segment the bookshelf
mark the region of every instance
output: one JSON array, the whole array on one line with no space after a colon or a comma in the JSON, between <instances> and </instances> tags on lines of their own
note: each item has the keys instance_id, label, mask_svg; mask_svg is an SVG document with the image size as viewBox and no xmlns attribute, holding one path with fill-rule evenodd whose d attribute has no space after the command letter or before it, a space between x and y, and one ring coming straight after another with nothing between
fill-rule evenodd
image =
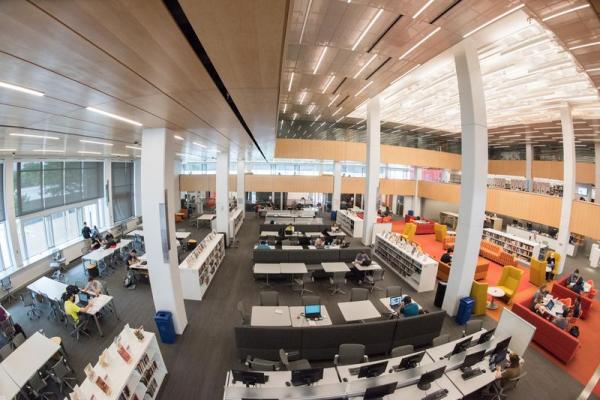
<instances>
[{"instance_id":1,"label":"bookshelf","mask_svg":"<svg viewBox=\"0 0 600 400\"><path fill-rule=\"evenodd\" d=\"M536 242L528 240L512 234L489 228L484 228L483 233L483 239L487 240L502 247L507 252L514 255L521 263L528 265L532 256L537 259L540 253L540 244Z\"/></svg>"},{"instance_id":2,"label":"bookshelf","mask_svg":"<svg viewBox=\"0 0 600 400\"><path fill-rule=\"evenodd\" d=\"M101 355L97 364L91 369L86 368L86 377L80 386L76 386L70 396L72 400L78 399L113 400L151 400L155 399L167 373L166 367L155 334L151 332L141 331L143 336L141 340L134 334L134 330L126 324L123 330L113 342ZM121 354L128 355L130 360L126 361ZM106 362L100 362L103 357Z\"/></svg>"},{"instance_id":3,"label":"bookshelf","mask_svg":"<svg viewBox=\"0 0 600 400\"><path fill-rule=\"evenodd\" d=\"M225 248L224 235L220 233L211 232L204 238L179 266L180 276L183 294L184 299L193 300L202 300L225 255Z\"/></svg>"},{"instance_id":4,"label":"bookshelf","mask_svg":"<svg viewBox=\"0 0 600 400\"><path fill-rule=\"evenodd\" d=\"M229 227L230 236L235 237L242 225L244 218L244 213L243 209L237 207L230 212Z\"/></svg>"},{"instance_id":5,"label":"bookshelf","mask_svg":"<svg viewBox=\"0 0 600 400\"><path fill-rule=\"evenodd\" d=\"M453 212L447 211L443 211L441 212L440 213L440 223L448 226L450 230L451 230L455 231L458 223L458 214Z\"/></svg>"},{"instance_id":6,"label":"bookshelf","mask_svg":"<svg viewBox=\"0 0 600 400\"><path fill-rule=\"evenodd\" d=\"M391 232L385 232L376 234L374 253L381 261L410 285L419 292L424 292L433 290L435 286L438 262L426 254L419 250L412 244L405 241L399 234Z\"/></svg>"},{"instance_id":7,"label":"bookshelf","mask_svg":"<svg viewBox=\"0 0 600 400\"><path fill-rule=\"evenodd\" d=\"M336 221L343 231L355 238L361 238L363 230L363 219L358 216L355 211L349 210L338 210L337 213Z\"/></svg>"}]
</instances>

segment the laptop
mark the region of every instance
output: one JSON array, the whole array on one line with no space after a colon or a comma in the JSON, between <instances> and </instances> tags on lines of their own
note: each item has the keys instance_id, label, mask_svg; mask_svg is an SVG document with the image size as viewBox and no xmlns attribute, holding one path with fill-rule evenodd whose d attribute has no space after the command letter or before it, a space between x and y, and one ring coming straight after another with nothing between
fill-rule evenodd
<instances>
[{"instance_id":1,"label":"laptop","mask_svg":"<svg viewBox=\"0 0 600 400\"><path fill-rule=\"evenodd\" d=\"M77 305L81 307L84 307L88 305L89 301L89 296L87 293L80 291L78 294L78 301Z\"/></svg>"},{"instance_id":2,"label":"laptop","mask_svg":"<svg viewBox=\"0 0 600 400\"><path fill-rule=\"evenodd\" d=\"M318 303L314 305L305 305L304 310L304 314L306 319L317 319L321 318L321 307Z\"/></svg>"},{"instance_id":3,"label":"laptop","mask_svg":"<svg viewBox=\"0 0 600 400\"><path fill-rule=\"evenodd\" d=\"M554 306L555 305L554 300L550 300L546 305L546 308L551 311L552 311L552 310Z\"/></svg>"},{"instance_id":4,"label":"laptop","mask_svg":"<svg viewBox=\"0 0 600 400\"><path fill-rule=\"evenodd\" d=\"M402 299L402 296L393 296L395 297L390 297L390 307L393 309L400 307Z\"/></svg>"}]
</instances>

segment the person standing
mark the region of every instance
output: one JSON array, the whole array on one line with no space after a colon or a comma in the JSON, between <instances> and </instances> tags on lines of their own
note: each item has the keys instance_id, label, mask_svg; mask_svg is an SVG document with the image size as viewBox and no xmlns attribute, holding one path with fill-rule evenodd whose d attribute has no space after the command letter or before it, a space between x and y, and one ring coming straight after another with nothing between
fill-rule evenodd
<instances>
[{"instance_id":1,"label":"person standing","mask_svg":"<svg viewBox=\"0 0 600 400\"><path fill-rule=\"evenodd\" d=\"M91 237L91 229L88 227L86 222L83 222L82 235L84 239L90 239Z\"/></svg>"}]
</instances>

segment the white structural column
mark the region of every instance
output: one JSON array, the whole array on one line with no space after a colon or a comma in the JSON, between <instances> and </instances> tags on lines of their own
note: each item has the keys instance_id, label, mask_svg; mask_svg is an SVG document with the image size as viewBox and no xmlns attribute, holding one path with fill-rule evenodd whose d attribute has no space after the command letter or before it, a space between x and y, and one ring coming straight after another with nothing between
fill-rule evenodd
<instances>
[{"instance_id":1,"label":"white structural column","mask_svg":"<svg viewBox=\"0 0 600 400\"><path fill-rule=\"evenodd\" d=\"M104 198L106 222L109 227L114 225L113 204L112 181L112 173L111 160L104 160Z\"/></svg>"},{"instance_id":2,"label":"white structural column","mask_svg":"<svg viewBox=\"0 0 600 400\"><path fill-rule=\"evenodd\" d=\"M142 209L141 200L142 196L141 191L141 159L135 159L134 162L134 212L136 216L142 215ZM179 176L176 176L177 181Z\"/></svg>"},{"instance_id":3,"label":"white structural column","mask_svg":"<svg viewBox=\"0 0 600 400\"><path fill-rule=\"evenodd\" d=\"M364 212L362 243L369 246L372 242L372 231L377 218L377 202L379 194L380 154L380 96L368 100L367 107L367 156L365 189L362 197Z\"/></svg>"},{"instance_id":4,"label":"white structural column","mask_svg":"<svg viewBox=\"0 0 600 400\"><path fill-rule=\"evenodd\" d=\"M144 227L144 237L152 294L156 310L163 310L170 311L173 315L174 326L177 334L182 334L188 324L184 304L178 265L176 232L174 217L178 205L172 204L173 195L174 169L173 155L175 151L171 142L173 138L165 128L144 129L142 139L141 184L144 189L142 200L142 211Z\"/></svg>"},{"instance_id":5,"label":"white structural column","mask_svg":"<svg viewBox=\"0 0 600 400\"><path fill-rule=\"evenodd\" d=\"M526 185L527 191L533 191L533 178L532 174L533 152L533 144L531 143L527 143L526 146L526 166L525 171Z\"/></svg>"},{"instance_id":6,"label":"white structural column","mask_svg":"<svg viewBox=\"0 0 600 400\"><path fill-rule=\"evenodd\" d=\"M229 227L229 184L228 180L229 176L229 150L227 149L217 153L216 168L216 226L217 232L225 234L228 242L230 238Z\"/></svg>"},{"instance_id":7,"label":"white structural column","mask_svg":"<svg viewBox=\"0 0 600 400\"><path fill-rule=\"evenodd\" d=\"M23 257L20 250L19 239L16 221L16 214L14 196L15 191L14 184L14 161L13 157L7 157L4 161L4 196L5 218L14 259L15 267L20 268L23 264Z\"/></svg>"},{"instance_id":8,"label":"white structural column","mask_svg":"<svg viewBox=\"0 0 600 400\"><path fill-rule=\"evenodd\" d=\"M173 196L172 194L174 209L179 210L181 209L181 201L182 197L180 189L179 180L179 176L182 170L182 160L178 159L173 159L173 170L174 172L172 177L173 183Z\"/></svg>"},{"instance_id":9,"label":"white structural column","mask_svg":"<svg viewBox=\"0 0 600 400\"><path fill-rule=\"evenodd\" d=\"M419 195L419 183L422 179L422 168L420 167L415 167L416 180L415 187L415 192L414 199L412 205L415 217L416 216L421 216L421 209L422 201L420 196Z\"/></svg>"},{"instance_id":10,"label":"white structural column","mask_svg":"<svg viewBox=\"0 0 600 400\"><path fill-rule=\"evenodd\" d=\"M238 159L237 164L237 183L236 187L237 191L237 204L240 209L245 210L245 159ZM274 194L272 199L274 202Z\"/></svg>"},{"instance_id":11,"label":"white structural column","mask_svg":"<svg viewBox=\"0 0 600 400\"><path fill-rule=\"evenodd\" d=\"M594 199L596 203L600 204L600 143L596 143L595 146L595 199Z\"/></svg>"},{"instance_id":12,"label":"white structural column","mask_svg":"<svg viewBox=\"0 0 600 400\"><path fill-rule=\"evenodd\" d=\"M484 215L486 196L486 185L488 165L488 140L486 111L483 86L479 61L476 48L472 41L467 39L456 46L454 54L459 93L462 134L462 150L461 165L462 175L459 212L460 217L458 223L454 255L446 292L442 308L451 316L456 314L459 301L462 297L469 296L475 272L483 229Z\"/></svg>"},{"instance_id":13,"label":"white structural column","mask_svg":"<svg viewBox=\"0 0 600 400\"><path fill-rule=\"evenodd\" d=\"M561 255L560 263L558 267L558 274L562 273L566 258L570 235L570 231L569 227L573 200L575 199L576 161L573 123L570 106L565 104L560 108L563 144L563 192L559 230L557 239L558 243L557 250Z\"/></svg>"},{"instance_id":14,"label":"white structural column","mask_svg":"<svg viewBox=\"0 0 600 400\"><path fill-rule=\"evenodd\" d=\"M342 166L340 161L334 161L333 183L332 206L332 211L339 211L341 202L341 193L342 181L341 174Z\"/></svg>"}]
</instances>

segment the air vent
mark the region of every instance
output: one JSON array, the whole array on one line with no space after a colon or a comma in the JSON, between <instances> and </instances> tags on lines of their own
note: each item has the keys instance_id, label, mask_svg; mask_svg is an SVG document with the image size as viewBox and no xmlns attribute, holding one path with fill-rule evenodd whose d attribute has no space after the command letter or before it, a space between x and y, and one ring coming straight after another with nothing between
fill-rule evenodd
<instances>
[{"instance_id":1,"label":"air vent","mask_svg":"<svg viewBox=\"0 0 600 400\"><path fill-rule=\"evenodd\" d=\"M377 45L383 38L394 26L403 16L401 13L388 27L376 40L370 47L367 51L367 53L370 53Z\"/></svg>"},{"instance_id":2,"label":"air vent","mask_svg":"<svg viewBox=\"0 0 600 400\"><path fill-rule=\"evenodd\" d=\"M456 5L462 1L463 0L456 0L451 4L443 11L436 17L429 23L432 24L434 23L455 7Z\"/></svg>"},{"instance_id":3,"label":"air vent","mask_svg":"<svg viewBox=\"0 0 600 400\"><path fill-rule=\"evenodd\" d=\"M381 64L364 79L367 80L368 80L376 73L385 65L391 60L391 57L387 57L389 58L386 60Z\"/></svg>"}]
</instances>

